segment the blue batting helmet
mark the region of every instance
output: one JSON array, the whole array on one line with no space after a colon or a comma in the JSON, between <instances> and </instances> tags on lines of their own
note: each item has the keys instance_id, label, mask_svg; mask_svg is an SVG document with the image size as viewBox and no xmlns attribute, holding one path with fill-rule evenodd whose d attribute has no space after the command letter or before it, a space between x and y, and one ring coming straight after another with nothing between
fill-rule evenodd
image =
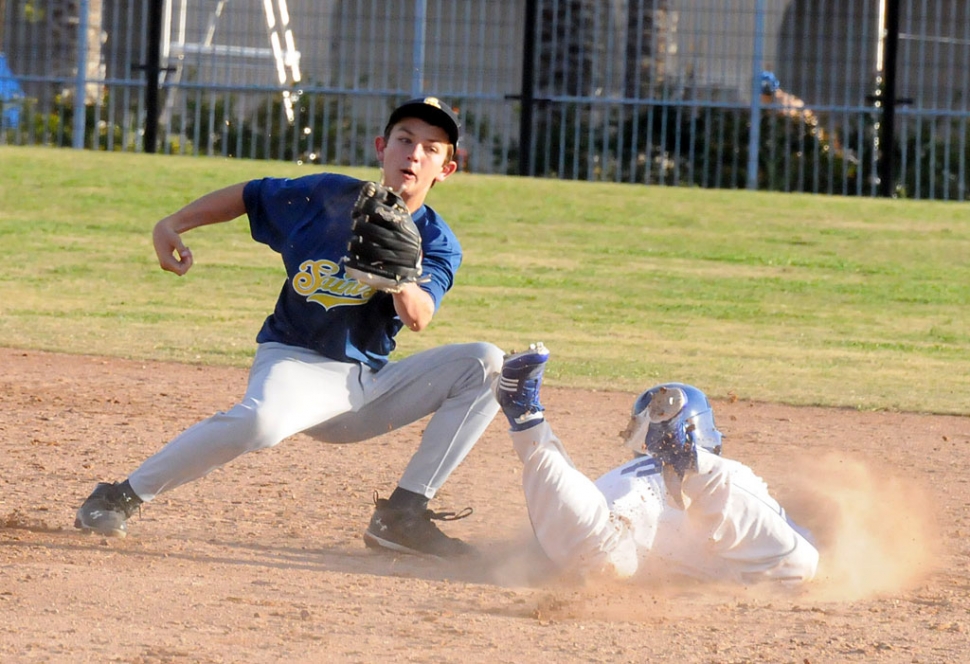
<instances>
[{"instance_id":1,"label":"blue batting helmet","mask_svg":"<svg viewBox=\"0 0 970 664\"><path fill-rule=\"evenodd\" d=\"M678 390L683 395L674 403L679 410L674 413L683 423L687 437L697 447L702 447L715 454L720 455L722 450L722 436L716 427L712 407L706 395L699 389L693 386L681 383L665 383L650 388L639 395L633 404L631 424L624 433L626 437L625 444L639 454L645 454L648 447L653 447L660 439L666 429L658 423L651 422L648 411L651 402L663 392Z\"/></svg>"}]
</instances>

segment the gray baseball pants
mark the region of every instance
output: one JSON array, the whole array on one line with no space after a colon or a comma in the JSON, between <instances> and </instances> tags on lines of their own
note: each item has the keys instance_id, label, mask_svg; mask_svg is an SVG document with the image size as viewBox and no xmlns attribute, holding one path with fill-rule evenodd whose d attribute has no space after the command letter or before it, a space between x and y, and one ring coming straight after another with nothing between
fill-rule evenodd
<instances>
[{"instance_id":1,"label":"gray baseball pants","mask_svg":"<svg viewBox=\"0 0 970 664\"><path fill-rule=\"evenodd\" d=\"M343 443L362 441L404 426L433 413L419 444L397 486L431 499L471 449L500 409L490 389L502 366L503 351L490 343L451 344L421 352L374 371L363 365L332 360L307 349L276 343L261 343L255 355L245 396L239 404L191 426L140 465L128 478L132 488L143 501L201 477L245 453L270 447L302 431L324 442Z\"/></svg>"}]
</instances>

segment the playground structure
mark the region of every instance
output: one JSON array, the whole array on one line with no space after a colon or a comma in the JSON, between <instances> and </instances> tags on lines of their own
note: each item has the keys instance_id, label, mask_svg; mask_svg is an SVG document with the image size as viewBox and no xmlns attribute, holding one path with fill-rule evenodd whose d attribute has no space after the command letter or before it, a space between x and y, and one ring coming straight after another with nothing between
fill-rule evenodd
<instances>
[{"instance_id":1,"label":"playground structure","mask_svg":"<svg viewBox=\"0 0 970 664\"><path fill-rule=\"evenodd\" d=\"M173 7L173 0L165 0L162 35L161 56L164 67L159 84L167 91L165 105L160 117L162 125L170 118L180 90L185 70L189 64L208 67L226 74L241 61L272 61L277 84L283 88L282 101L288 122L292 124L294 120L293 105L298 94L294 88L301 82L300 57L291 26L287 0L256 0L262 7L268 46L264 47L217 42L219 25L231 4L240 5L240 1L218 0L208 16L204 31L199 41L191 41L188 16L189 0L177 0L177 7Z\"/></svg>"}]
</instances>

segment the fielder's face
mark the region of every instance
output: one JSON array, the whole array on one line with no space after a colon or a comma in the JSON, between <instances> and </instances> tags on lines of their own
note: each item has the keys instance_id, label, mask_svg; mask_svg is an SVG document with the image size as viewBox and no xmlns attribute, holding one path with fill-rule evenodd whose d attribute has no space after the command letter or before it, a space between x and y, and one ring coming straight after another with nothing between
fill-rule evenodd
<instances>
[{"instance_id":1,"label":"fielder's face","mask_svg":"<svg viewBox=\"0 0 970 664\"><path fill-rule=\"evenodd\" d=\"M457 164L451 159L452 151L447 132L418 118L404 118L392 128L388 137L380 136L376 139L377 155L383 169L383 184L392 188L400 194L412 212L421 206L428 192L435 182L444 180L457 169Z\"/></svg>"}]
</instances>

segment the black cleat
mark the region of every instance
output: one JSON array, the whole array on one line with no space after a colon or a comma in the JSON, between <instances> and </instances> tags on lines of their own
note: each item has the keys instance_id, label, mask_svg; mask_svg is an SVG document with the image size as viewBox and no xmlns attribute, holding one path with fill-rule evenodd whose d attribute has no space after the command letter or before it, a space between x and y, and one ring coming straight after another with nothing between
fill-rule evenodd
<instances>
[{"instance_id":1,"label":"black cleat","mask_svg":"<svg viewBox=\"0 0 970 664\"><path fill-rule=\"evenodd\" d=\"M96 532L108 536L123 537L127 535L126 521L138 508L142 501L130 488L128 483L100 483L76 512L75 528Z\"/></svg>"},{"instance_id":2,"label":"black cleat","mask_svg":"<svg viewBox=\"0 0 970 664\"><path fill-rule=\"evenodd\" d=\"M461 519L471 515L471 508L467 508L457 513L449 512L434 512L430 510L415 511L391 507L386 499L375 498L375 511L362 539L368 548L383 549L408 554L438 558L455 558L473 555L475 551L474 547L456 538L449 537L439 530L433 521L448 521Z\"/></svg>"}]
</instances>

